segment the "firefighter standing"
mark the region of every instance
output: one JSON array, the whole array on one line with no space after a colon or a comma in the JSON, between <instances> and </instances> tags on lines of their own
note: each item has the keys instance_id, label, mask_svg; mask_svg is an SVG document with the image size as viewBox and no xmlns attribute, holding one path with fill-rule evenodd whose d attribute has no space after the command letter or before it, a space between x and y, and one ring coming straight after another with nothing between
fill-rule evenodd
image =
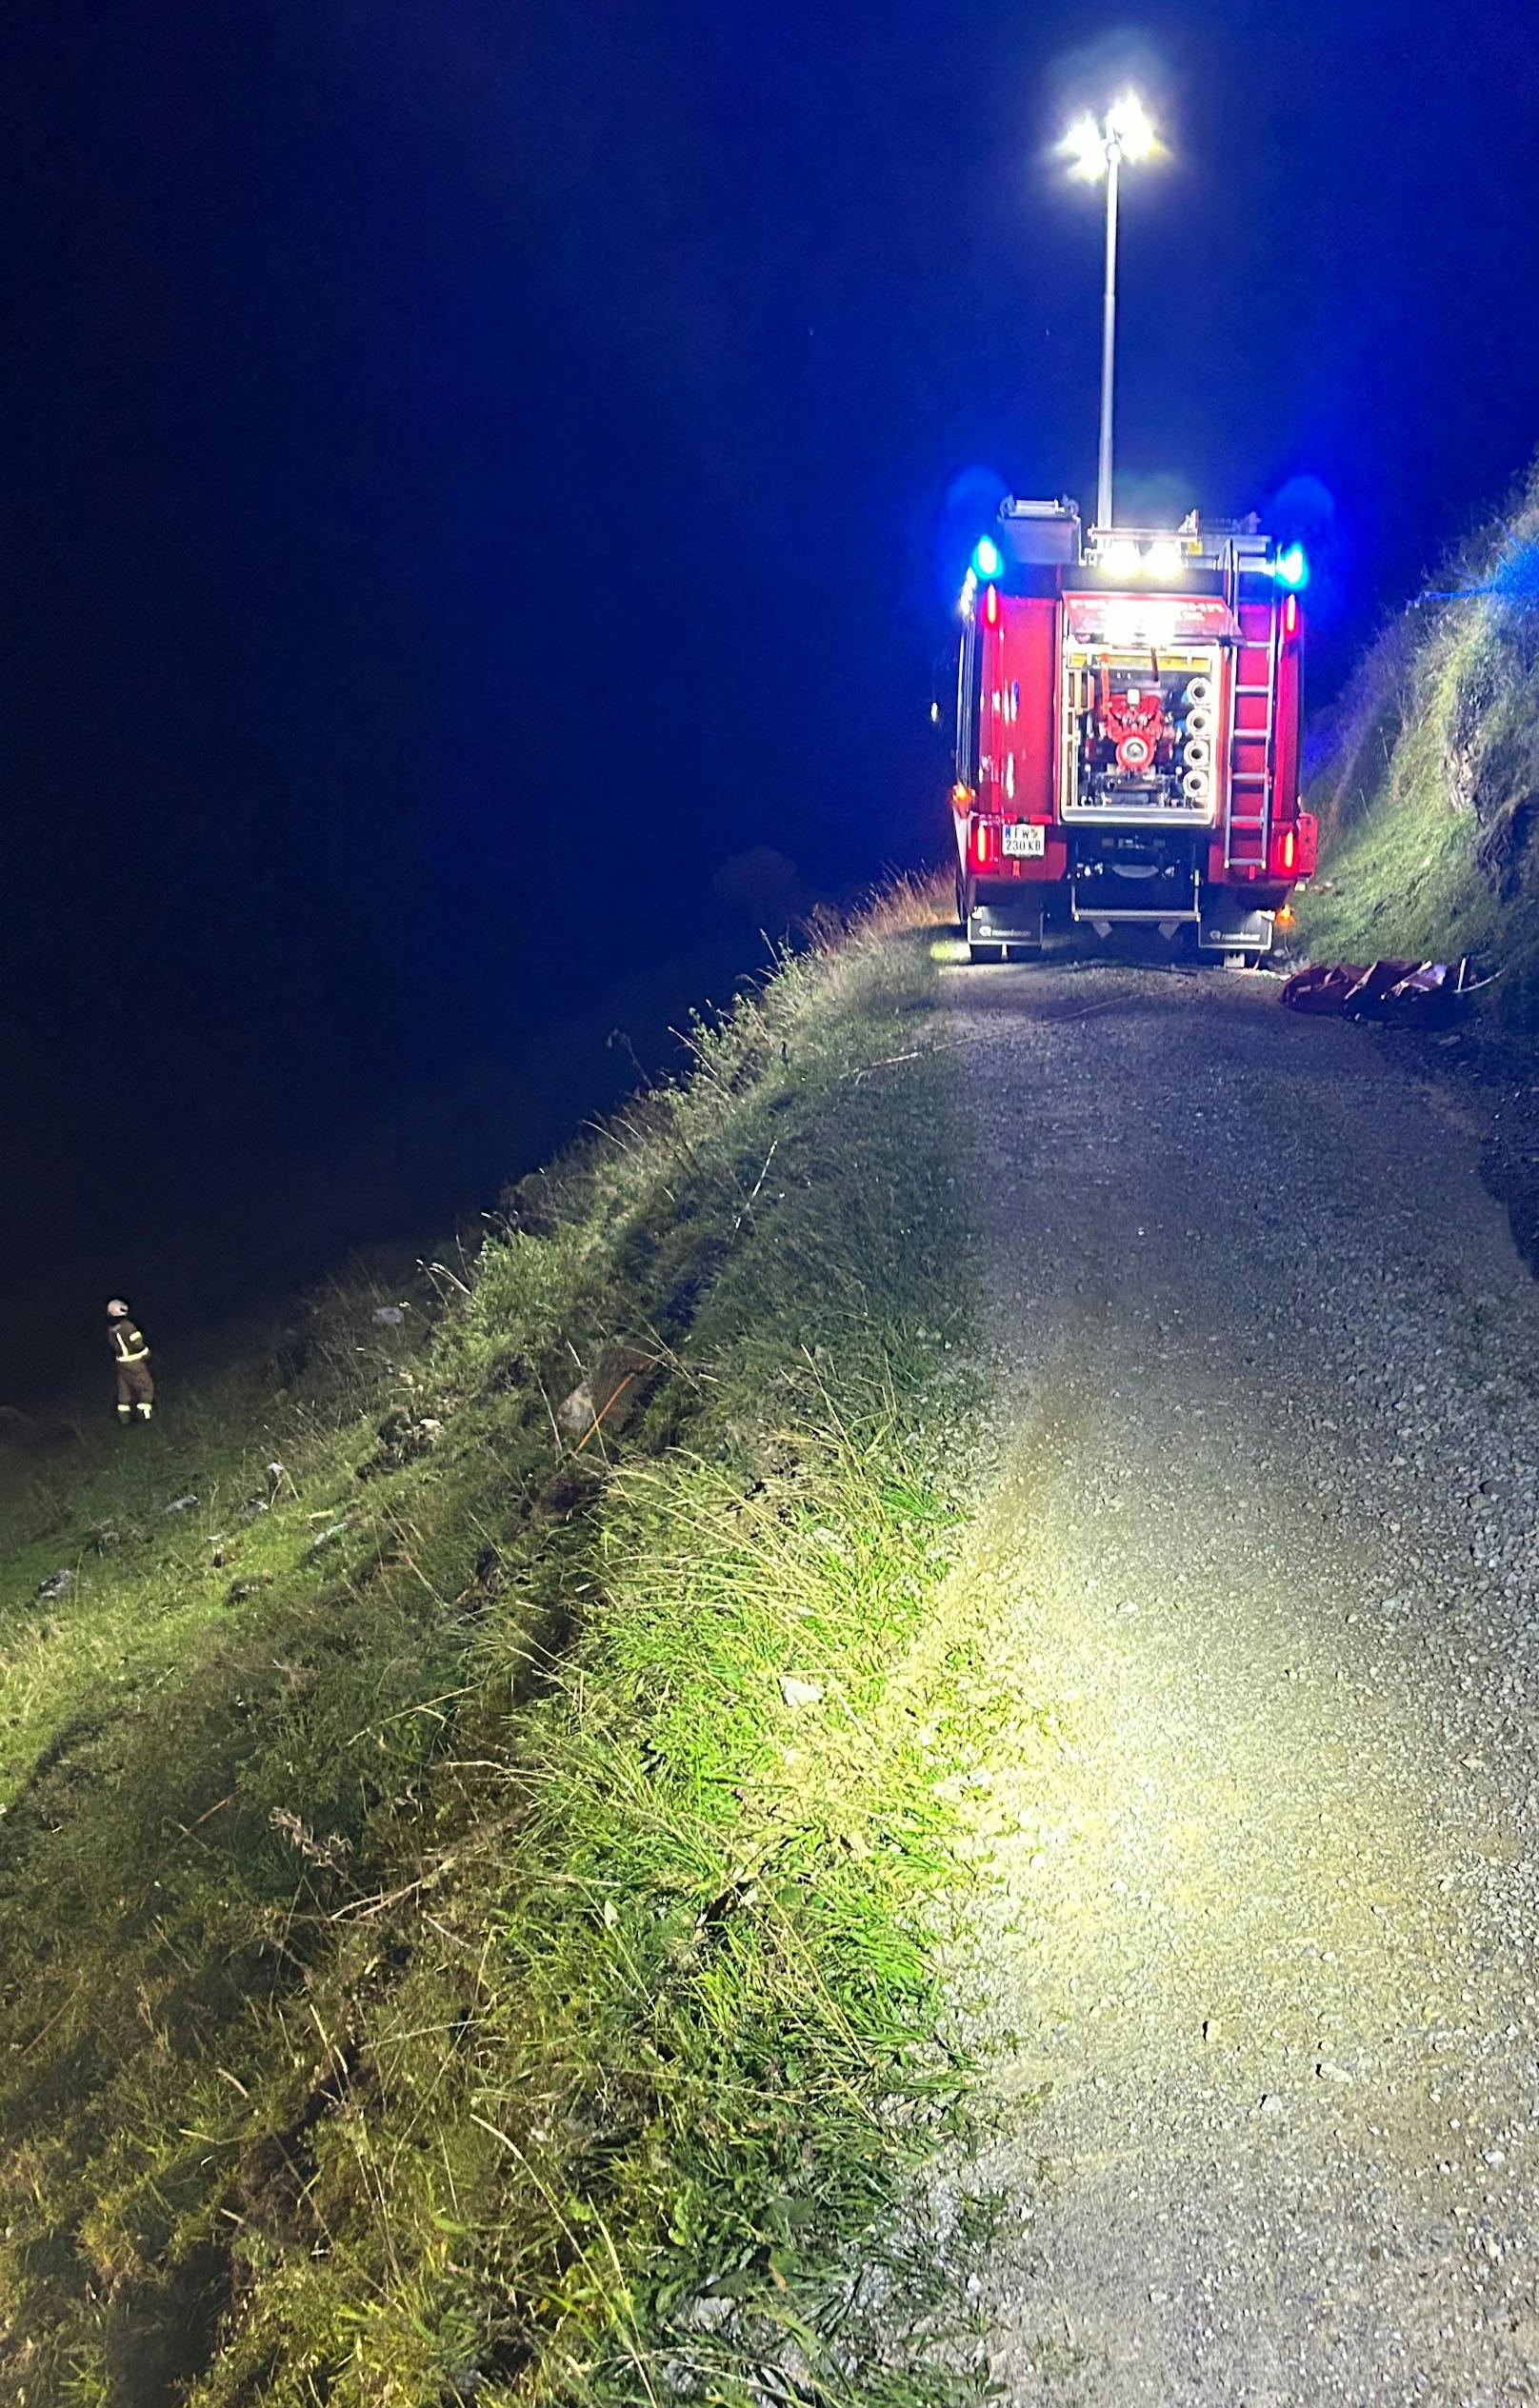
<instances>
[{"instance_id":1,"label":"firefighter standing","mask_svg":"<svg viewBox=\"0 0 1539 2408\"><path fill-rule=\"evenodd\" d=\"M108 1305L110 1342L116 1374L116 1414L124 1423L135 1416L147 1423L153 1417L154 1383L150 1367L150 1349L146 1339L131 1319L126 1303L114 1298Z\"/></svg>"}]
</instances>

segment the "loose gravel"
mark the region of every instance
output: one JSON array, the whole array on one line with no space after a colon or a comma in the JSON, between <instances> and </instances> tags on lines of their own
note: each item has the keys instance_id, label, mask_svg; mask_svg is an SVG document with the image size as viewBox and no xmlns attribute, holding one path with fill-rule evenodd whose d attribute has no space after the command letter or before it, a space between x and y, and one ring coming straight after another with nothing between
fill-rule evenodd
<instances>
[{"instance_id":1,"label":"loose gravel","mask_svg":"<svg viewBox=\"0 0 1539 2408\"><path fill-rule=\"evenodd\" d=\"M944 1017L972 1142L975 1253L993 1301L989 1340L1002 1459L969 1574L989 1602L995 1666L1020 1709L972 1789L984 1902L960 1980L966 2012L996 2040L999 2132L979 2171L1008 2205L984 2293L992 2371L1007 2401L1247 2408L1313 2402L1539 2402L1539 1881L1533 1773L1539 1709L1539 1294L1479 1176L1480 1115L1369 1031L1288 1016L1271 979L1113 967L943 971Z\"/></svg>"}]
</instances>

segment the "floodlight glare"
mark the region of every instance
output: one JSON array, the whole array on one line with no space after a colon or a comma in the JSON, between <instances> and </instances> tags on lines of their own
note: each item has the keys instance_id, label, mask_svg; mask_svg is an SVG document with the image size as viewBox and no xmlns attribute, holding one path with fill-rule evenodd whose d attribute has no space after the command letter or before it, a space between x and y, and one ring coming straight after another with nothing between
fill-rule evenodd
<instances>
[{"instance_id":1,"label":"floodlight glare","mask_svg":"<svg viewBox=\"0 0 1539 2408\"><path fill-rule=\"evenodd\" d=\"M1169 540L1159 540L1150 545L1145 556L1144 566L1149 576L1163 580L1169 580L1181 576L1184 566L1184 556L1178 544Z\"/></svg>"},{"instance_id":2,"label":"floodlight glare","mask_svg":"<svg viewBox=\"0 0 1539 2408\"><path fill-rule=\"evenodd\" d=\"M1130 91L1117 102L1108 113L1106 128L1108 139L1115 143L1124 158L1130 161L1140 161L1149 158L1156 149L1157 139L1154 128L1139 97Z\"/></svg>"},{"instance_id":3,"label":"floodlight glare","mask_svg":"<svg viewBox=\"0 0 1539 2408\"><path fill-rule=\"evenodd\" d=\"M1001 566L1001 555L997 547L989 537L984 536L978 543L972 556L972 567L981 578L990 579L998 575Z\"/></svg>"},{"instance_id":4,"label":"floodlight glare","mask_svg":"<svg viewBox=\"0 0 1539 2408\"><path fill-rule=\"evenodd\" d=\"M1060 154L1069 161L1071 174L1094 182L1108 171L1107 142L1094 117L1088 110L1077 117L1067 130L1059 147Z\"/></svg>"},{"instance_id":5,"label":"floodlight glare","mask_svg":"<svg viewBox=\"0 0 1539 2408\"><path fill-rule=\"evenodd\" d=\"M1101 555L1101 565L1112 575L1129 577L1137 575L1142 567L1142 557L1136 544L1127 539L1119 539L1108 545Z\"/></svg>"}]
</instances>

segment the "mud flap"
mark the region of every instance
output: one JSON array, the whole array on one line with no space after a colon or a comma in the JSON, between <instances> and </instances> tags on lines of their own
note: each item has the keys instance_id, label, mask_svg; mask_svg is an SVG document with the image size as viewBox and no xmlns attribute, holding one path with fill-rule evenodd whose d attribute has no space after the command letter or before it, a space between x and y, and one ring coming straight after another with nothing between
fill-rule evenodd
<instances>
[{"instance_id":1,"label":"mud flap","mask_svg":"<svg viewBox=\"0 0 1539 2408\"><path fill-rule=\"evenodd\" d=\"M965 930L971 945L988 946L1004 945L1026 950L1040 950L1043 933L1044 906L1041 895L1023 895L989 902L975 901Z\"/></svg>"},{"instance_id":2,"label":"mud flap","mask_svg":"<svg viewBox=\"0 0 1539 2408\"><path fill-rule=\"evenodd\" d=\"M1200 947L1227 953L1245 951L1264 955L1270 951L1273 940L1273 912L1260 909L1246 910L1239 907L1239 899L1207 892L1202 899L1198 936Z\"/></svg>"}]
</instances>

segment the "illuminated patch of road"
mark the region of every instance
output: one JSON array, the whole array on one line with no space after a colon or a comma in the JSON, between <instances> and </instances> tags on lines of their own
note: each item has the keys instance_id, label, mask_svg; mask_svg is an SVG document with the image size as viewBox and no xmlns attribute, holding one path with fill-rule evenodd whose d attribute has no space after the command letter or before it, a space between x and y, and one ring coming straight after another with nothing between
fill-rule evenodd
<instances>
[{"instance_id":1,"label":"illuminated patch of road","mask_svg":"<svg viewBox=\"0 0 1539 2408\"><path fill-rule=\"evenodd\" d=\"M998 1670L1024 1709L978 1787L977 1843L994 1881L973 1956L985 2020L1015 2036L1000 2068L1006 2125L985 2169L1016 2208L994 2283L995 2361L1009 2398L1130 2403L1539 2398L1532 2138L1539 2113L1529 1658L1539 1615L1539 1423L1521 1387L1521 1359L1539 1334L1532 1289L1462 1142L1360 1031L1298 1032L1259 986L1135 973L1026 974L954 984L959 1068L979 1135L971 1166L1007 1458L969 1573L991 1602Z\"/></svg>"}]
</instances>

